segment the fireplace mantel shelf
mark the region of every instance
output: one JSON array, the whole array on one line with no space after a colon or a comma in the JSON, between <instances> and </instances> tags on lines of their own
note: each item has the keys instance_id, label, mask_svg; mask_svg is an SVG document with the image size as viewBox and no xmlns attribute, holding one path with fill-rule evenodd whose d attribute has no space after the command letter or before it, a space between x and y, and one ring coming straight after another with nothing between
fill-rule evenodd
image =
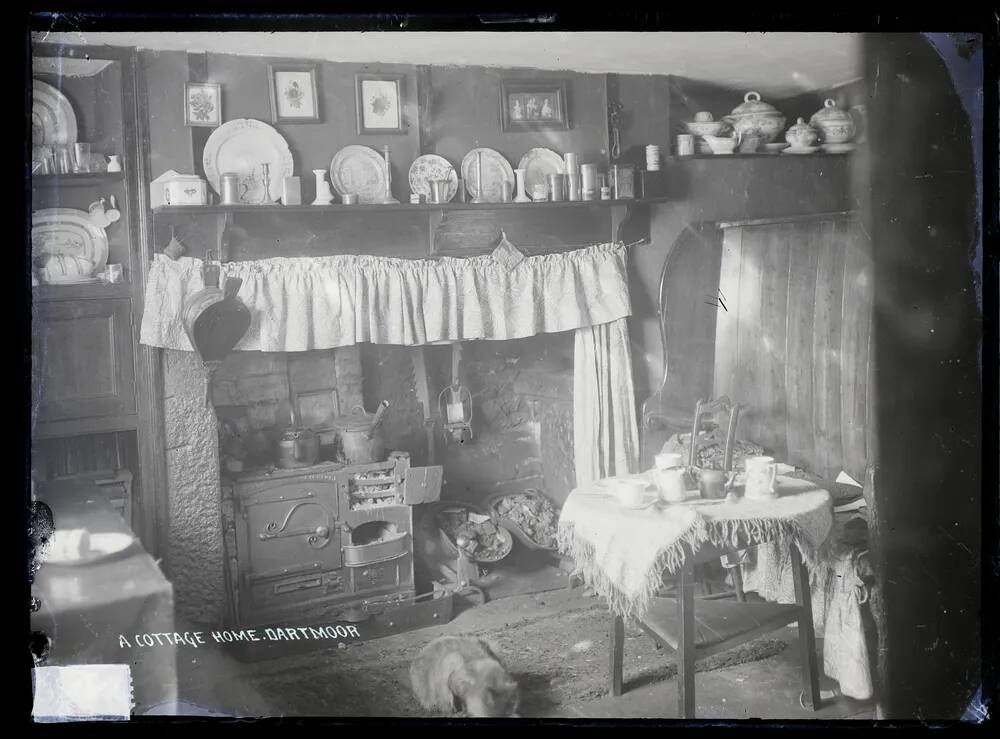
<instances>
[{"instance_id":1,"label":"fireplace mantel shelf","mask_svg":"<svg viewBox=\"0 0 1000 739\"><path fill-rule=\"evenodd\" d=\"M244 261L279 256L308 257L353 253L409 258L448 256L474 256L492 251L503 233L528 255L574 250L591 244L612 242L649 243L649 207L668 198L608 200L525 203L372 204L319 206L249 205L161 206L153 209L156 244L164 246L175 236L186 246L188 256L202 257L209 249L217 252L222 261Z\"/></svg>"},{"instance_id":2,"label":"fireplace mantel shelf","mask_svg":"<svg viewBox=\"0 0 1000 739\"><path fill-rule=\"evenodd\" d=\"M257 205L160 206L153 209L154 215L197 214L302 213L333 214L354 212L365 213L375 213L389 211L403 211L417 213L430 213L442 211L480 211L521 209L536 210L540 208L602 208L661 202L666 202L668 198L651 198L647 199L633 199L518 203L514 202L500 203L464 203L426 204L394 203L349 205L333 204L324 206L308 205L285 206L280 204Z\"/></svg>"}]
</instances>

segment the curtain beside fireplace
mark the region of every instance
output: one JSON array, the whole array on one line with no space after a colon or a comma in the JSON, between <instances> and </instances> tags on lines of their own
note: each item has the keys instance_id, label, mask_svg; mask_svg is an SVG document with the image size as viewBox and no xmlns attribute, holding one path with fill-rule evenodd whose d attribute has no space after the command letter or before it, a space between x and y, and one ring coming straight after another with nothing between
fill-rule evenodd
<instances>
[{"instance_id":1,"label":"curtain beside fireplace","mask_svg":"<svg viewBox=\"0 0 1000 739\"><path fill-rule=\"evenodd\" d=\"M410 346L477 339L504 340L575 330L574 449L578 484L598 477L635 471L638 447L631 362L626 317L631 313L624 244L605 244L567 252L525 258L511 268L492 256L411 260L359 255L343 255L314 258L278 258L222 264L222 276L243 278L238 297L249 307L253 321L236 351L294 352L336 348L364 342ZM149 271L140 337L141 343L160 348L193 351L182 322L184 301L203 288L201 259L185 258L174 261L162 254L156 255Z\"/></svg>"}]
</instances>

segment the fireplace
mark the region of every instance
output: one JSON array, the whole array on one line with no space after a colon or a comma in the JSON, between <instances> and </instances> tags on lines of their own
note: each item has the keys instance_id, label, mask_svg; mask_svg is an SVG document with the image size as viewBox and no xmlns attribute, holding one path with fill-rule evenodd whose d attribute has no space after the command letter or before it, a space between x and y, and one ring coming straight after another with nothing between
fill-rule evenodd
<instances>
[{"instance_id":1,"label":"fireplace","mask_svg":"<svg viewBox=\"0 0 1000 739\"><path fill-rule=\"evenodd\" d=\"M226 604L231 619L246 623L344 606L384 588L384 596L403 597L414 589L412 551L413 499L393 502L406 510L363 512L352 501L359 479L351 469L330 467L270 472L277 435L290 424L289 386L303 424L318 429L327 449L337 436L329 421L360 404L372 411L381 400L390 400L385 449L409 453L405 492L419 473L422 488L431 489L428 470L444 465L444 497L476 503L495 493L542 487L558 505L579 478L631 470L635 421L625 316L630 313L624 244L605 244L511 260L487 256L414 260L348 255L227 262L222 275L242 279L240 294L254 317L248 332L213 376L206 405L206 370L191 352L178 310L202 287L201 260L157 255L150 269L141 334L143 343L164 348L170 520L169 572L188 571L177 592L178 612L194 621L216 621ZM449 360L456 341L465 349L463 383L471 387L476 439L468 445L448 444L435 417L437 395L455 376ZM610 423L624 430L609 437L595 432ZM382 562L367 554L397 548Z\"/></svg>"}]
</instances>

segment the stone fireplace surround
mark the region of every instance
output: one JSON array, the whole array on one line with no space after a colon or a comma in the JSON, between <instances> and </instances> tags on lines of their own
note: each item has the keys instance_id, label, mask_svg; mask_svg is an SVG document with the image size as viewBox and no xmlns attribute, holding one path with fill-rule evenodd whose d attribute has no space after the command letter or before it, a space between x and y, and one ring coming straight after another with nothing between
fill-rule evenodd
<instances>
[{"instance_id":1,"label":"stone fireplace surround","mask_svg":"<svg viewBox=\"0 0 1000 739\"><path fill-rule=\"evenodd\" d=\"M397 344L423 344L428 360L431 414L437 416L437 393L449 383L450 347L427 342L460 339L465 347L462 380L475 396L474 443L453 448L438 437L435 463L444 466L442 497L476 502L505 489L543 488L558 503L566 496L579 469L574 470L574 414L579 433L580 410L574 407L573 386L582 379L574 371L582 327L600 327L630 314L624 245L610 243L571 251L529 257L514 269L489 256L419 261L353 256L227 262L222 272L244 278L240 294L255 317L248 334L216 374L210 393L214 406L206 405L206 373L180 326L179 312L188 297L201 289L200 260L156 255L148 276L141 342L163 349L169 530L165 565L175 584L179 614L198 623L216 623L223 612L219 419L239 420L263 450L288 421L286 358L292 357L292 375L304 422L315 425L362 402L370 410L384 398L393 403L386 422L387 448L410 452L413 465L427 464L424 419L412 378L411 347ZM631 382L604 390L604 397L627 394L631 405ZM587 432L597 420L584 415ZM586 414L600 410L588 404Z\"/></svg>"},{"instance_id":2,"label":"stone fireplace surround","mask_svg":"<svg viewBox=\"0 0 1000 739\"><path fill-rule=\"evenodd\" d=\"M422 408L416 394L409 347L366 345L292 353L237 352L230 355L213 378L210 407L205 401L205 371L194 353L164 349L166 449L170 530L165 563L174 582L178 614L197 623L219 623L224 612L223 543L219 505L221 468L218 426L222 418L237 422L248 437L249 453L263 452L262 464L276 435L289 421L286 364L288 360L303 423L321 427L333 416L361 403L370 411L383 398L392 404L384 427L388 450L409 451L414 465L428 465ZM467 445L447 444L438 428L436 461L446 469L442 498L480 502L493 493L541 487L558 505L569 492L573 481L572 333L563 333L517 340L467 342L461 376L474 397L474 439ZM427 348L428 370L433 386L442 389L450 380L450 347Z\"/></svg>"}]
</instances>

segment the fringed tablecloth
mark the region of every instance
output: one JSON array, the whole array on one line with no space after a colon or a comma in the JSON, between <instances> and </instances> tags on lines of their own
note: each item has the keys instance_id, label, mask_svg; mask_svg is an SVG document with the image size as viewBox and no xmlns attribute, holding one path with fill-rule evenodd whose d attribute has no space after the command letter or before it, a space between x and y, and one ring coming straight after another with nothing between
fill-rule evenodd
<instances>
[{"instance_id":1,"label":"fringed tablecloth","mask_svg":"<svg viewBox=\"0 0 1000 739\"><path fill-rule=\"evenodd\" d=\"M833 522L832 498L828 492L807 481L778 476L778 499L764 501L741 498L733 503L693 499L683 504L655 505L636 510L622 508L612 493L613 487L605 481L575 489L568 497L561 512L558 534L560 552L573 558L577 572L596 593L605 598L614 612L625 618L642 618L662 583L663 572L676 572L687 556L706 543L720 547L735 546L742 536L754 540L772 540L784 548L793 543L798 545L811 576L825 560L828 538ZM632 477L645 478L648 473Z\"/></svg>"}]
</instances>

